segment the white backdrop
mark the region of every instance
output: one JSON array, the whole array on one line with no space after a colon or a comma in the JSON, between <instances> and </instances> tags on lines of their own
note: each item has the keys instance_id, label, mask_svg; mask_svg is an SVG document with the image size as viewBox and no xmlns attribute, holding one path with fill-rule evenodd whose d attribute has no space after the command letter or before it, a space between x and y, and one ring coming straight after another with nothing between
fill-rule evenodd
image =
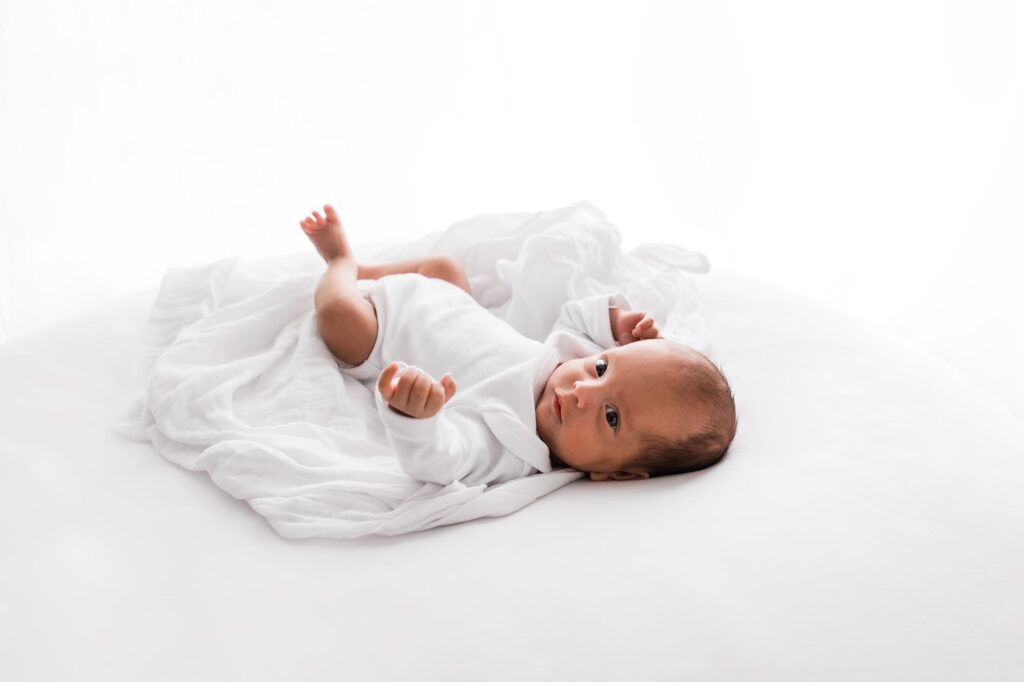
<instances>
[{"instance_id":1,"label":"white backdrop","mask_svg":"<svg viewBox=\"0 0 1024 682\"><path fill-rule=\"evenodd\" d=\"M747 272L836 305L890 331L924 343L1024 415L1024 41L1024 6L1018 2L621 2L567 1L151 2L0 0L0 342L19 337L65 315L158 283L166 267L235 256L256 258L310 248L297 223L302 214L330 200L339 210L354 242L415 236L485 212L549 209L586 198L623 230L626 247L648 240L671 241L707 252L714 266Z\"/></svg>"}]
</instances>

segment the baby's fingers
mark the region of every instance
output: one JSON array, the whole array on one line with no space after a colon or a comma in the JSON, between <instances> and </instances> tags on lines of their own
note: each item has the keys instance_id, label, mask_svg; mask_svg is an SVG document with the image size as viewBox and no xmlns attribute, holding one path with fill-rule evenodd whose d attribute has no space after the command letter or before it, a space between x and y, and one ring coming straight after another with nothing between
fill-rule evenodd
<instances>
[{"instance_id":1,"label":"baby's fingers","mask_svg":"<svg viewBox=\"0 0 1024 682\"><path fill-rule=\"evenodd\" d=\"M456 383L450 373L446 373L441 377L440 381L434 381L431 388L431 393L427 403L427 416L432 416L441 410L442 407L455 395L457 388Z\"/></svg>"},{"instance_id":2,"label":"baby's fingers","mask_svg":"<svg viewBox=\"0 0 1024 682\"><path fill-rule=\"evenodd\" d=\"M418 368L405 365L399 362L392 362L382 371L378 379L378 389L385 400L393 410L410 417L419 418L431 417L439 411L455 392L455 383L450 374L445 374L440 381L435 381L429 374ZM401 375L395 378L401 370Z\"/></svg>"},{"instance_id":3,"label":"baby's fingers","mask_svg":"<svg viewBox=\"0 0 1024 682\"><path fill-rule=\"evenodd\" d=\"M653 318L646 315L637 323L632 332L633 335L638 338L650 338L658 333Z\"/></svg>"},{"instance_id":4,"label":"baby's fingers","mask_svg":"<svg viewBox=\"0 0 1024 682\"><path fill-rule=\"evenodd\" d=\"M439 382L434 382L430 385L429 394L423 409L424 417L431 417L438 413L445 403L445 390Z\"/></svg>"},{"instance_id":5,"label":"baby's fingers","mask_svg":"<svg viewBox=\"0 0 1024 682\"><path fill-rule=\"evenodd\" d=\"M455 395L457 388L456 383L449 372L442 376L440 381L443 391L444 403L448 401Z\"/></svg>"},{"instance_id":6,"label":"baby's fingers","mask_svg":"<svg viewBox=\"0 0 1024 682\"><path fill-rule=\"evenodd\" d=\"M454 394L456 389L455 383L450 374L446 373L439 382L430 379L429 394L423 409L423 417L428 418L436 415Z\"/></svg>"},{"instance_id":7,"label":"baby's fingers","mask_svg":"<svg viewBox=\"0 0 1024 682\"><path fill-rule=\"evenodd\" d=\"M381 395L386 401L390 401L393 396L394 392L392 388L392 383L395 376L400 368L399 362L392 362L383 370L379 376L378 383L378 389Z\"/></svg>"},{"instance_id":8,"label":"baby's fingers","mask_svg":"<svg viewBox=\"0 0 1024 682\"><path fill-rule=\"evenodd\" d=\"M432 378L424 372L419 370L408 370L399 380L400 389L408 376L408 392L405 404L411 416L419 417L423 415L434 382Z\"/></svg>"}]
</instances>

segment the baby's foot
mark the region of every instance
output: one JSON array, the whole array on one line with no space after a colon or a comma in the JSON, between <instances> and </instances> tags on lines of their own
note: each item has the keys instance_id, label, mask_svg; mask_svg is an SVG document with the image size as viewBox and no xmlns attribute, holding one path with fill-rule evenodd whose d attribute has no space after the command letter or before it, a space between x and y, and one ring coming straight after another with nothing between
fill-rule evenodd
<instances>
[{"instance_id":1,"label":"baby's foot","mask_svg":"<svg viewBox=\"0 0 1024 682\"><path fill-rule=\"evenodd\" d=\"M300 222L302 229L313 243L322 257L328 262L336 258L347 258L352 256L351 250L348 243L336 212L331 205L324 205L325 218L317 211L313 211L312 216L308 216Z\"/></svg>"}]
</instances>

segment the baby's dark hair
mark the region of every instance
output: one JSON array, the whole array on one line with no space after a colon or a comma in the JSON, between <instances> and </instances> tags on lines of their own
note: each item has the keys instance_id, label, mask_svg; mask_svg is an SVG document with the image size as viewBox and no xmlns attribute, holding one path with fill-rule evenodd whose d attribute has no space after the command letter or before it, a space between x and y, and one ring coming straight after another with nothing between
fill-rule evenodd
<instances>
[{"instance_id":1,"label":"baby's dark hair","mask_svg":"<svg viewBox=\"0 0 1024 682\"><path fill-rule=\"evenodd\" d=\"M706 416L699 428L683 440L677 441L651 434L644 438L641 453L629 465L646 470L651 477L696 471L710 467L724 458L735 435L738 424L734 396L722 370L702 354L686 346L670 341L668 342L689 358L665 374L673 385L680 400L705 407Z\"/></svg>"}]
</instances>

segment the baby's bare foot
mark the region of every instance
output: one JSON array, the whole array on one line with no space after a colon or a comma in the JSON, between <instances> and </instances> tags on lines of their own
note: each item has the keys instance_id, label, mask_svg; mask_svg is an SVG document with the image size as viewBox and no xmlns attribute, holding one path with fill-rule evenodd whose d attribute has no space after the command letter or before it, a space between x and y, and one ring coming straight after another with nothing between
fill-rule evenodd
<instances>
[{"instance_id":1,"label":"baby's bare foot","mask_svg":"<svg viewBox=\"0 0 1024 682\"><path fill-rule=\"evenodd\" d=\"M325 218L317 211L313 211L312 216L308 216L299 223L305 233L313 243L322 257L328 262L336 258L348 258L353 256L342 227L341 222L332 206L324 205Z\"/></svg>"}]
</instances>

